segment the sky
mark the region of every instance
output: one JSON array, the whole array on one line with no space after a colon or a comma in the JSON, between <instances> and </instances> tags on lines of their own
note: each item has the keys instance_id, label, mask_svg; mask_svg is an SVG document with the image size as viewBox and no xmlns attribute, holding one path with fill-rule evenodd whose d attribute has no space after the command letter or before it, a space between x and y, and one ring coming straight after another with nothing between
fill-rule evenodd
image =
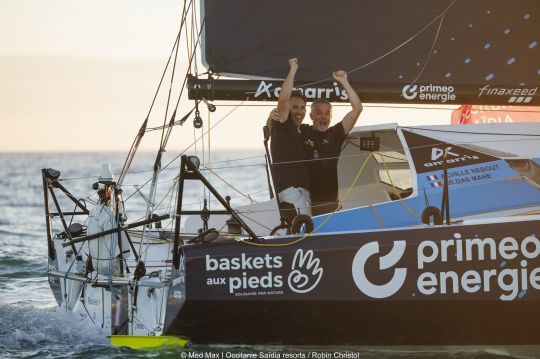
<instances>
[{"instance_id":1,"label":"sky","mask_svg":"<svg viewBox=\"0 0 540 359\"><path fill-rule=\"evenodd\" d=\"M177 0L0 0L0 124L0 152L48 152L127 151L147 114L177 33L183 1ZM237 102L222 102L215 113L201 112L206 129L219 122L205 138L205 145L217 149L261 149L263 126L272 104L236 108ZM397 122L403 125L450 123L450 110L434 110L394 109L367 106L357 124L375 124L389 122ZM183 150L200 137L202 130L194 130L190 119L185 125L175 131L169 142L172 149ZM159 126L165 119L166 90L159 98L150 118L149 126ZM143 150L156 150L161 134L153 132L147 134L139 147ZM348 107L338 106L334 112L334 122L348 112ZM189 102L180 102L179 113L184 113L193 107ZM180 90L177 85L172 95Z\"/></svg>"}]
</instances>

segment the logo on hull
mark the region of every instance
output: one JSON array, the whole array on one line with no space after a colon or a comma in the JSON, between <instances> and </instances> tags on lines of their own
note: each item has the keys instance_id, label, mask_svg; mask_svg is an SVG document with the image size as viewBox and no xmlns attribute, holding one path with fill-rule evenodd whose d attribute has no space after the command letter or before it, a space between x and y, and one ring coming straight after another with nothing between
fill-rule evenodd
<instances>
[{"instance_id":1,"label":"logo on hull","mask_svg":"<svg viewBox=\"0 0 540 359\"><path fill-rule=\"evenodd\" d=\"M405 281L407 270L406 268L395 268L393 278L385 284L378 285L373 283L367 278L365 269L367 260L372 256L379 253L379 242L370 242L359 249L354 258L352 266L352 273L354 281L359 290L369 297L376 298L386 298L396 293L401 288ZM401 259L405 251L406 245L406 241L395 241L392 250L386 255L379 258L379 269L384 270L392 267Z\"/></svg>"}]
</instances>

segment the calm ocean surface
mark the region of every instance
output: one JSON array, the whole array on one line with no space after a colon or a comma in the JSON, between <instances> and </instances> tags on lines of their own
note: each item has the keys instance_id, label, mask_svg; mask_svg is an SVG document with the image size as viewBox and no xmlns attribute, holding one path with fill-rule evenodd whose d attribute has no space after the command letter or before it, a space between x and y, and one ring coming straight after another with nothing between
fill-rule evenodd
<instances>
[{"instance_id":1,"label":"calm ocean surface","mask_svg":"<svg viewBox=\"0 0 540 359\"><path fill-rule=\"evenodd\" d=\"M62 358L66 357L85 358L185 358L188 353L229 352L231 357L238 357L242 353L270 352L273 358L283 358L283 352L289 352L299 357L314 350L327 352L333 358L336 351L344 358L371 358L376 357L395 358L504 358L515 357L498 348L483 349L473 348L400 349L366 348L324 348L221 346L195 346L186 351L178 348L141 351L111 347L104 333L87 321L81 321L79 317L58 308L47 282L47 253L41 168L53 168L61 171L64 185L79 199L94 195L90 185L95 181L102 163L109 162L114 175L118 175L123 164L124 154L88 153L64 153L60 154L0 154L0 357L19 358ZM206 156L206 164L217 174L210 176L211 181L223 194L232 196L232 204L244 204L250 201L245 195L256 201L268 199L268 192L262 151L213 153L209 162ZM129 220L134 221L144 215L145 201L137 192L137 188L146 195L150 186L140 187L150 179L154 158L153 153L142 153L137 156L124 183L124 190ZM172 161L170 168L162 172L157 199L163 196L174 186L174 179L178 172L179 160L169 155L163 159L163 166ZM204 190L195 185L186 188L185 203L189 203L192 208L199 208L200 198L204 198ZM164 200L159 214L166 213L174 207L174 202ZM65 210L70 211L74 206L63 201Z\"/></svg>"}]
</instances>

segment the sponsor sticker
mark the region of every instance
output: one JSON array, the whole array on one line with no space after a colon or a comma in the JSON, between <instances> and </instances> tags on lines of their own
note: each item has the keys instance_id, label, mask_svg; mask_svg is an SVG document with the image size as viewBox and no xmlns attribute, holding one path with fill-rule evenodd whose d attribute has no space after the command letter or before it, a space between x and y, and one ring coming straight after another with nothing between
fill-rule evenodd
<instances>
[{"instance_id":1,"label":"sponsor sticker","mask_svg":"<svg viewBox=\"0 0 540 359\"><path fill-rule=\"evenodd\" d=\"M405 99L410 101L414 100L419 101L434 102L438 102L443 103L452 102L456 100L455 88L450 85L436 85L432 84L424 85L415 84L411 85L405 85L402 89L402 97Z\"/></svg>"},{"instance_id":2,"label":"sponsor sticker","mask_svg":"<svg viewBox=\"0 0 540 359\"><path fill-rule=\"evenodd\" d=\"M540 254L540 241L533 233L521 240L508 236L498 241L489 237L481 238L477 237L465 238L459 233L454 233L453 239L420 241L415 247L415 264L408 258L407 263L413 264L414 270L400 267L392 268L403 258L405 251L405 241L394 241L390 252L379 258L379 270L394 270L393 275L390 280L382 284L373 284L367 276L365 270L367 259L379 253L379 242L371 242L364 245L357 252L352 265L352 274L356 285L362 293L372 298L387 298L399 292L407 279L415 284L415 291L411 295L428 297L435 295L442 296L459 294L496 293L500 301L510 301L523 298L530 289L540 290L540 267L529 267L529 261L537 259ZM468 270L456 270L449 264L465 264ZM447 266L449 270L439 270ZM508 264L513 260L513 265Z\"/></svg>"},{"instance_id":3,"label":"sponsor sticker","mask_svg":"<svg viewBox=\"0 0 540 359\"><path fill-rule=\"evenodd\" d=\"M242 252L239 256L216 258L210 255L205 255L205 268L208 275L205 286L225 288L229 295L242 296L283 295L285 288L297 293L307 293L313 290L319 284L324 272L320 259L316 257L313 250L297 249L290 264L285 263L283 256L267 254L253 256ZM285 278L284 273L284 265L290 266Z\"/></svg>"},{"instance_id":4,"label":"sponsor sticker","mask_svg":"<svg viewBox=\"0 0 540 359\"><path fill-rule=\"evenodd\" d=\"M415 166L417 173L425 173L443 169L445 150L447 154L446 157L447 169L466 166L499 160L499 158L456 145L444 143L435 139L417 134L410 131L404 130L403 133L409 147Z\"/></svg>"},{"instance_id":5,"label":"sponsor sticker","mask_svg":"<svg viewBox=\"0 0 540 359\"><path fill-rule=\"evenodd\" d=\"M341 100L345 101L348 100L348 96L345 90L344 90L339 87L337 82L332 82L332 86L316 87L302 87L294 88L294 90L300 91L308 99L323 99ZM261 81L254 95L254 99L266 100L269 99L278 99L281 90L281 86L274 87L272 82Z\"/></svg>"},{"instance_id":6,"label":"sponsor sticker","mask_svg":"<svg viewBox=\"0 0 540 359\"><path fill-rule=\"evenodd\" d=\"M228 246L196 246L186 249L186 292L179 291L185 300L293 301L379 300L408 301L509 301L540 298L540 241L538 237L539 221L521 221L476 225L431 226L420 228L353 233L338 233L312 237L296 246L247 248L243 245L232 243ZM433 182L438 180L431 174Z\"/></svg>"},{"instance_id":7,"label":"sponsor sticker","mask_svg":"<svg viewBox=\"0 0 540 359\"><path fill-rule=\"evenodd\" d=\"M533 99L537 92L538 87L531 88L519 87L493 87L488 84L483 87L479 88L479 92L478 97L489 96L506 97L508 103L513 103L517 104L522 103L530 103Z\"/></svg>"}]
</instances>

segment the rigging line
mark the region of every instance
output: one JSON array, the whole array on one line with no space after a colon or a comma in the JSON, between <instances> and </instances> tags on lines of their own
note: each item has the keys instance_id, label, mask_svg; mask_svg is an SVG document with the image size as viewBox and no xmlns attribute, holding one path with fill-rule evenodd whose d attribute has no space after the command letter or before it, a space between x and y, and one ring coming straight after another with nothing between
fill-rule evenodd
<instances>
[{"instance_id":1,"label":"rigging line","mask_svg":"<svg viewBox=\"0 0 540 359\"><path fill-rule=\"evenodd\" d=\"M240 214L247 219L255 223L271 232L272 230L273 229L266 226L266 225L258 221L251 218L244 213L238 212L236 213ZM251 212L249 213L254 213L258 211L253 211L255 212ZM272 212L277 212L275 211L269 211ZM223 228L226 224L222 227Z\"/></svg>"},{"instance_id":2,"label":"rigging line","mask_svg":"<svg viewBox=\"0 0 540 359\"><path fill-rule=\"evenodd\" d=\"M410 86L414 85L423 73L428 64L431 57L433 53L435 45L439 36L440 30L442 26L444 20L444 16L445 14L443 13L440 20L435 36L427 57L421 69L418 74L414 79L409 85Z\"/></svg>"},{"instance_id":3,"label":"rigging line","mask_svg":"<svg viewBox=\"0 0 540 359\"><path fill-rule=\"evenodd\" d=\"M78 180L87 179L95 178L95 176L86 176L84 177L79 177L63 178L59 178L58 180L59 182L66 181Z\"/></svg>"},{"instance_id":4,"label":"rigging line","mask_svg":"<svg viewBox=\"0 0 540 359\"><path fill-rule=\"evenodd\" d=\"M138 149L138 147L146 131L146 127L148 122L148 118L146 118L140 128L135 138L132 143L125 160L117 182L118 185L122 185L128 170L130 168L135 155Z\"/></svg>"},{"instance_id":5,"label":"rigging line","mask_svg":"<svg viewBox=\"0 0 540 359\"><path fill-rule=\"evenodd\" d=\"M249 157L236 159L233 159L221 161L217 161L212 163L207 163L207 166L224 163L233 162L238 162L250 159L260 158L264 158L264 156L253 156ZM264 163L256 163L252 164L234 166L210 168L215 169L237 168L253 166L264 166ZM142 173L153 172L153 170L142 170L138 171L130 171L127 173L134 174L138 174ZM87 176L89 177L69 178L63 180L71 180L86 179L95 178L95 176ZM162 171L169 170L176 170L180 168L178 165L173 167L163 168ZM123 186L133 186L136 184L128 184L124 183ZM170 180L165 180L165 182L169 181L174 179L168 179ZM160 183L164 183L161 180Z\"/></svg>"},{"instance_id":6,"label":"rigging line","mask_svg":"<svg viewBox=\"0 0 540 359\"><path fill-rule=\"evenodd\" d=\"M169 203L166 208L166 213L171 213L172 209L173 211L172 205L173 207L173 199L175 199L174 203L176 203L176 199L177 197L176 192L177 186L177 182L175 182L172 192L171 196L169 196ZM170 221L171 225L173 221Z\"/></svg>"},{"instance_id":7,"label":"rigging line","mask_svg":"<svg viewBox=\"0 0 540 359\"><path fill-rule=\"evenodd\" d=\"M165 147L169 139L172 128L175 124L175 119L178 107L176 106L169 123L167 127L167 118L174 81L176 67L180 45L179 41L180 37L177 38L176 48L170 83L169 92L167 99L165 114L162 129L160 145L160 151L165 149ZM184 24L186 20L189 9L188 6L188 11L183 11L182 18L182 24ZM190 112L184 117L189 116ZM167 128L167 132L165 135L165 130ZM180 28L179 34L181 34L181 30ZM185 8L185 2L184 4L184 10ZM191 0L189 7L192 2ZM180 120L183 121L184 119ZM185 81L185 75L184 78Z\"/></svg>"},{"instance_id":8,"label":"rigging line","mask_svg":"<svg viewBox=\"0 0 540 359\"><path fill-rule=\"evenodd\" d=\"M274 213L280 210L273 209L269 209L251 210L247 209L249 210L241 211L238 210L235 212L250 219L252 218L247 217L246 214L263 213ZM362 199L351 199L353 200L346 199L348 200L343 200L339 202L343 204L346 203L350 203L361 202L364 200ZM323 207L328 205L325 204L321 204L313 205L312 203L311 208L318 208ZM359 185L358 188L361 188L362 185Z\"/></svg>"},{"instance_id":9,"label":"rigging line","mask_svg":"<svg viewBox=\"0 0 540 359\"><path fill-rule=\"evenodd\" d=\"M170 168L168 167L174 162L192 147L193 147L200 138L199 138L183 150L180 154L176 156L159 171L163 171L167 169L173 169L177 167ZM213 129L226 119L237 109L246 101L242 101L225 115L217 122L210 128ZM462 133L467 133L469 132L457 131L437 130L431 129L400 126L401 128L410 129L416 129L434 131L440 131ZM152 179L148 179L142 186L140 186L141 189L149 183ZM134 192L124 200L126 201L134 195ZM304 161L292 161L288 162L281 162L286 163L303 162ZM420 146L418 147L408 147L411 148L420 148L426 146ZM482 134L493 135L493 133L484 133ZM499 142L504 142L509 140L499 140ZM470 132L470 134L476 134L476 132ZM523 134L517 134L520 136L526 136ZM528 136L538 136L536 135L525 135ZM479 143L477 141L470 143ZM492 141L485 141L488 142L494 142ZM92 176L87 178L93 178ZM354 155L357 156L362 156L360 155ZM144 170L140 172L145 172ZM202 134L205 135L206 133Z\"/></svg>"},{"instance_id":10,"label":"rigging line","mask_svg":"<svg viewBox=\"0 0 540 359\"><path fill-rule=\"evenodd\" d=\"M305 163L320 161L325 161L338 159L343 158L343 159L348 158L362 157L371 156L371 152L370 154L361 154L351 155L341 156L327 157L315 159L297 160L291 161L287 161L275 162L272 164L280 164L280 165L284 164Z\"/></svg>"},{"instance_id":11,"label":"rigging line","mask_svg":"<svg viewBox=\"0 0 540 359\"><path fill-rule=\"evenodd\" d=\"M242 243L254 246L269 247L281 247L293 245L302 241L308 237L318 232L334 215L338 211L342 209L342 205L340 203L335 210L327 214L325 219L321 222L319 226L312 231L291 242L285 243L259 243L251 242L241 239L234 239ZM363 172L369 160L373 155L375 153L371 152L366 159L358 171L355 178L348 189L343 198L343 201L347 201L350 194L353 188Z\"/></svg>"},{"instance_id":12,"label":"rigging line","mask_svg":"<svg viewBox=\"0 0 540 359\"><path fill-rule=\"evenodd\" d=\"M257 202L251 198L250 197L234 187L234 186L229 183L215 172L211 169L203 165L201 165L205 168L221 180L229 187L235 191L242 196L243 196L251 201L252 204Z\"/></svg>"},{"instance_id":13,"label":"rigging line","mask_svg":"<svg viewBox=\"0 0 540 359\"><path fill-rule=\"evenodd\" d=\"M167 119L172 92L172 88L174 83L174 79L180 43L179 41L181 36L177 37L176 48L172 70L170 81L169 91L167 99L164 117L163 126L162 133L161 131L160 149L163 148L167 141L169 136L165 136L165 127L167 123ZM176 112L174 111L171 120L169 124L170 129L174 124L174 119ZM184 13L183 11L182 17L184 17ZM181 34L181 30L180 28L179 34ZM185 1L184 3L184 9L185 7ZM166 138L164 141L164 136Z\"/></svg>"},{"instance_id":14,"label":"rigging line","mask_svg":"<svg viewBox=\"0 0 540 359\"><path fill-rule=\"evenodd\" d=\"M264 189L248 193L247 195L248 197L254 195L265 192L269 192L267 188ZM202 202L192 202L190 203L183 203L183 206L201 206ZM146 211L144 210L130 210L129 213L140 213ZM238 195L236 196L230 196L232 200L233 199L242 198L246 196L244 195ZM211 199L210 202L215 203L221 203L217 200ZM144 219L144 216L140 218ZM171 212L167 212L165 213L169 213Z\"/></svg>"},{"instance_id":15,"label":"rigging line","mask_svg":"<svg viewBox=\"0 0 540 359\"><path fill-rule=\"evenodd\" d=\"M194 146L196 142L197 142L201 139L200 137L187 147L179 154L173 158L170 162L165 165L163 169L167 168L167 167L188 151L190 148ZM213 129L226 119L237 109L245 102L245 101L246 100L242 101L217 122L209 128ZM206 135L206 132L201 135L202 136Z\"/></svg>"},{"instance_id":16,"label":"rigging line","mask_svg":"<svg viewBox=\"0 0 540 359\"><path fill-rule=\"evenodd\" d=\"M179 97L174 109L173 116L170 123L166 126L167 115L174 77L176 65L177 57L179 49L179 42L183 24L184 24L187 17L187 12L193 1L191 0L188 6L188 10L183 13L183 17L181 27L175 43L175 47L173 47L173 52L176 46L176 48L173 71L171 78L171 84L169 90L169 95L167 101L166 112L163 126L151 129L153 130L158 129L162 129L160 144L160 151L164 150L164 147L168 141L174 122L172 122L176 113L178 109L179 104L187 79L187 74L189 73L192 62L196 51L193 52L190 57L189 66L182 85ZM160 82L160 87L167 68L170 62L172 55L172 51L167 65ZM166 127L168 129L165 141L164 136ZM154 101L157 95L157 93L155 94ZM199 35L200 38L200 32ZM159 86L158 89L159 92Z\"/></svg>"},{"instance_id":17,"label":"rigging line","mask_svg":"<svg viewBox=\"0 0 540 359\"><path fill-rule=\"evenodd\" d=\"M196 7L192 8L192 33L194 33L196 28L196 24L198 23L197 14L195 8ZM195 57L194 68L194 72L197 73L198 71L198 67L197 54L195 50Z\"/></svg>"},{"instance_id":18,"label":"rigging line","mask_svg":"<svg viewBox=\"0 0 540 359\"><path fill-rule=\"evenodd\" d=\"M185 17L184 15L186 6L186 2L184 0L184 6L182 12L182 19L180 23L180 28L165 68L161 78L153 100L145 120L142 125L133 142L126 158L117 183L120 185L122 184L138 149L138 147L146 131L146 126L147 126L149 117L154 105L166 73L168 68L173 51L176 48L173 68L172 71L171 81L165 114L164 123L166 123L173 81L174 81L174 77L178 52L182 30L185 21ZM162 131L160 144L163 144L164 128Z\"/></svg>"},{"instance_id":19,"label":"rigging line","mask_svg":"<svg viewBox=\"0 0 540 359\"><path fill-rule=\"evenodd\" d=\"M174 162L192 147L193 147L200 138L191 143L188 147L187 147L178 155L173 158L173 159L160 169L160 172L166 169ZM234 108L225 115L217 122L213 125L212 125L210 129L213 129L226 119L237 109L245 102L245 101L246 100L242 101ZM153 178L150 178L141 186L138 188L140 189L144 188L152 179ZM133 193L124 200L126 201L134 195L134 193ZM202 136L206 135L206 133L204 133L200 136Z\"/></svg>"},{"instance_id":20,"label":"rigging line","mask_svg":"<svg viewBox=\"0 0 540 359\"><path fill-rule=\"evenodd\" d=\"M394 193L398 198L403 206L417 219L418 219L420 223L422 223L422 219L421 218L406 202L401 196L401 195L397 189L393 182L392 177L390 174L390 171L386 162L384 158L385 156L380 153L376 153L381 156L385 170L389 179L392 189Z\"/></svg>"},{"instance_id":21,"label":"rigging line","mask_svg":"<svg viewBox=\"0 0 540 359\"><path fill-rule=\"evenodd\" d=\"M160 185L166 183L174 181L178 178L178 176L174 176L176 177L173 177L166 179L159 180L159 183ZM139 185L135 183L136 184L126 184L123 186L127 186L135 188L136 191L139 187Z\"/></svg>"},{"instance_id":22,"label":"rigging line","mask_svg":"<svg viewBox=\"0 0 540 359\"><path fill-rule=\"evenodd\" d=\"M191 57L192 54L190 45L188 30L188 26L185 26L184 31L185 29L185 36L186 42L185 40L186 45L186 49L187 51L188 57Z\"/></svg>"},{"instance_id":23,"label":"rigging line","mask_svg":"<svg viewBox=\"0 0 540 359\"><path fill-rule=\"evenodd\" d=\"M226 160L213 162L207 163L208 166L216 164L226 163L231 162L237 162L245 160L258 158L260 159L264 159L264 155L256 155L258 156L253 156L242 158Z\"/></svg>"},{"instance_id":24,"label":"rigging line","mask_svg":"<svg viewBox=\"0 0 540 359\"><path fill-rule=\"evenodd\" d=\"M190 41L192 47L193 53L194 58L196 55L195 53L196 51L193 45L196 41L195 40L195 34L194 36L195 27L193 9L192 10L190 14L190 39L187 41Z\"/></svg>"},{"instance_id":25,"label":"rigging line","mask_svg":"<svg viewBox=\"0 0 540 359\"><path fill-rule=\"evenodd\" d=\"M166 208L166 213L170 213L172 210L173 202L173 198L175 204L177 200L176 190L177 188L176 183L173 187L172 193L169 197L169 202ZM168 260L170 260L170 257L172 253L171 242L169 242L168 247L167 254L168 252L167 259ZM173 225L174 221L170 220L168 225L164 226L166 230L169 226L171 231L173 230ZM167 270L170 270L169 265L167 265ZM162 301L162 305L163 307L163 303ZM165 298L165 296L162 297ZM171 263L173 262L168 262Z\"/></svg>"},{"instance_id":26,"label":"rigging line","mask_svg":"<svg viewBox=\"0 0 540 359\"><path fill-rule=\"evenodd\" d=\"M379 154L388 158L396 160L395 162L390 162L393 164L397 163L398 164L403 164L407 163L407 160L406 155L400 152L402 154L406 157L405 158L401 158L387 154L386 155L386 151L383 152L385 152L384 154L380 152L379 153ZM360 148L360 146L353 142L349 140L348 139L346 143L356 147L359 148Z\"/></svg>"},{"instance_id":27,"label":"rigging line","mask_svg":"<svg viewBox=\"0 0 540 359\"><path fill-rule=\"evenodd\" d=\"M247 194L248 197L254 195L265 192L269 192L267 188L253 192ZM202 203L198 202L195 202L191 203L186 203L182 205L189 206L199 205ZM232 199L242 198L246 196L244 195L239 195L235 196L230 196L232 201ZM216 199L211 199L211 202L216 203L221 203Z\"/></svg>"},{"instance_id":28,"label":"rigging line","mask_svg":"<svg viewBox=\"0 0 540 359\"><path fill-rule=\"evenodd\" d=\"M348 74L365 68L377 62L387 56L393 53L410 42L432 25L436 20L445 15L445 14L454 4L457 0L452 0L450 4L438 15L433 19L426 25L408 39L386 53L371 61L357 68L347 71ZM332 80L334 78L330 77L325 79L313 82L300 86L298 87L306 87L323 82Z\"/></svg>"},{"instance_id":29,"label":"rigging line","mask_svg":"<svg viewBox=\"0 0 540 359\"><path fill-rule=\"evenodd\" d=\"M200 201L201 195L201 182L197 183L197 188L199 203L199 210L202 210L203 201ZM199 157L198 156L197 142L195 142L194 148L195 156ZM193 135L194 141L196 138L196 129L193 125ZM202 198L204 198L203 196Z\"/></svg>"},{"instance_id":30,"label":"rigging line","mask_svg":"<svg viewBox=\"0 0 540 359\"><path fill-rule=\"evenodd\" d=\"M201 28L198 35L196 44L192 50L193 51L189 61L188 66L180 92L175 108L175 112L178 108L179 104L182 97L183 92L186 87L188 76L190 74L191 70L192 63L195 56L197 47L198 47L201 36L205 21L205 18L203 18L201 26Z\"/></svg>"},{"instance_id":31,"label":"rigging line","mask_svg":"<svg viewBox=\"0 0 540 359\"><path fill-rule=\"evenodd\" d=\"M172 121L172 120L176 118L176 111L173 115L170 123L162 126L158 126L146 129L145 132L149 132L157 130L162 130L166 128L168 129L173 126L180 125L182 125L196 108L196 106L194 106L191 110L186 113L181 119Z\"/></svg>"},{"instance_id":32,"label":"rigging line","mask_svg":"<svg viewBox=\"0 0 540 359\"><path fill-rule=\"evenodd\" d=\"M169 192L170 194L172 190L173 192L176 185L176 181L163 196L160 200L155 206L155 209L159 209L161 205L169 195ZM135 222L143 220L147 218L146 215L142 217L140 217L133 222ZM143 210L139 211L130 211L129 213L143 212L141 211ZM141 243L143 242L143 238L141 238ZM146 212L146 210L143 211Z\"/></svg>"},{"instance_id":33,"label":"rigging line","mask_svg":"<svg viewBox=\"0 0 540 359\"><path fill-rule=\"evenodd\" d=\"M251 167L263 167L266 165L263 163L258 163L256 164L239 165L235 166L215 167L206 167L205 165L205 169L202 170L204 170L213 171L211 170L224 169L242 168Z\"/></svg>"},{"instance_id":34,"label":"rigging line","mask_svg":"<svg viewBox=\"0 0 540 359\"><path fill-rule=\"evenodd\" d=\"M420 104L415 106L409 105L405 106L389 105L380 104L380 105L367 104L363 104L363 108L373 108L396 109L426 110L456 111L461 111L457 104L451 107L437 106L439 105L431 106L423 106ZM514 109L521 106L513 106L513 109L500 109L495 108L491 109L490 108L474 109L471 111L494 112L523 113L528 113L533 114L540 113L540 106L529 106L532 107L539 108L539 110L522 110ZM275 104L269 103L267 104L246 104L242 107L275 107ZM343 103L332 103L332 107L350 107L350 103ZM216 106L223 107L231 107L235 106L234 104L222 103L217 103ZM499 107L494 105L477 105L480 106L484 106ZM502 107L508 107L507 105Z\"/></svg>"},{"instance_id":35,"label":"rigging line","mask_svg":"<svg viewBox=\"0 0 540 359\"><path fill-rule=\"evenodd\" d=\"M190 50L188 67L185 74L183 83L181 87L180 93L173 113L176 113L178 109L181 98L182 98L183 92L186 87L187 80L188 76L190 73L192 64L194 59L196 55L196 49L199 43L200 38L202 31L203 26L201 26L201 29L198 35L197 42L192 50L192 53ZM162 128L169 127L164 124L162 127L158 127L158 128ZM201 25L204 25L204 20L203 18L203 24ZM186 27L186 34L187 32L187 25ZM168 66L169 61L166 65ZM171 51L171 55L172 57L172 53ZM161 82L160 80L160 84L161 86ZM190 3L191 6L191 3L193 0ZM190 41L185 41L188 42ZM173 49L174 51L174 46ZM170 62L170 57L169 60ZM164 76L165 72L163 75ZM156 95L157 97L157 92ZM154 100L155 102L155 97Z\"/></svg>"},{"instance_id":36,"label":"rigging line","mask_svg":"<svg viewBox=\"0 0 540 359\"><path fill-rule=\"evenodd\" d=\"M154 168L150 190L149 197L150 202L147 207L147 212L146 217L151 217L154 212L154 205L157 180L159 174L162 166L162 155L165 150L168 141L174 124L174 118L178 108L178 106L176 106L167 130L163 129L161 135L160 148L155 161ZM163 125L165 126L167 120L167 116L170 103L170 98L172 90L172 86L174 82L174 78L178 53L180 45L181 29L180 30L175 43L176 49L174 63L171 76L171 84L169 90L169 95L167 101L166 112ZM142 236L141 243L139 247L139 252L141 251L146 229L144 226ZM181 26L183 26L185 22L187 12L183 12L182 17ZM184 82L187 78L187 75L184 79ZM146 245L150 245L148 241Z\"/></svg>"},{"instance_id":37,"label":"rigging line","mask_svg":"<svg viewBox=\"0 0 540 359\"><path fill-rule=\"evenodd\" d=\"M446 130L421 127L398 126L400 128L408 130L413 130L415 133L421 131L440 132L444 132L460 134L506 136L514 136L535 137L531 139L504 139L464 142L451 142L454 144L471 144L497 142L510 142L531 140L532 142L536 137L540 137L540 135L519 133L521 134L503 133L477 132L471 131ZM238 162L250 159L258 158L262 158L265 156L253 156L249 157L219 161L207 164L209 169L227 169L248 167L257 166L264 166L264 164L251 164L234 166L218 167L211 167L209 165L232 162ZM96 178L93 176L87 176L85 177L76 177L59 179L59 181L71 181ZM178 166L170 167L170 163L161 169L161 171L170 170L175 170L179 168ZM129 171L130 174L137 174L149 172L153 172L153 170L141 170L139 171ZM345 156L326 158L327 159L354 157L358 157L363 155L348 155L350 156ZM420 146L408 147L412 149L428 147L431 145L426 145ZM298 160L300 161L282 162L278 162L283 164L290 163L307 161L309 160ZM348 143L357 147L358 145L348 140ZM449 141L444 141L440 139L434 139L446 143ZM93 194L83 198L90 199ZM123 184L126 186L133 186L133 184ZM180 156L176 156L172 162L173 162ZM189 147L184 150L184 154L189 148ZM352 139L359 139L356 137L352 137ZM317 159L321 161L326 159ZM170 181L174 179L170 179L165 181ZM140 188L144 188L143 184ZM388 157L392 156L386 155Z\"/></svg>"},{"instance_id":38,"label":"rigging line","mask_svg":"<svg viewBox=\"0 0 540 359\"><path fill-rule=\"evenodd\" d=\"M146 117L147 118L149 117L154 105L156 100L164 78L172 57L174 51L176 46L179 41L181 34L182 29L185 19L182 21L180 25L180 29L175 41L164 70L163 71L162 76L159 83L157 88L148 113ZM189 5L188 6L188 10L191 5L193 1L194 0L191 0ZM185 6L185 1L184 3L184 8Z\"/></svg>"},{"instance_id":39,"label":"rigging line","mask_svg":"<svg viewBox=\"0 0 540 359\"><path fill-rule=\"evenodd\" d=\"M210 129L211 123L211 113L208 109L207 111L208 117L207 121L207 125L208 129L207 134L208 154L208 158L206 164L210 162L211 160L211 127ZM209 199L210 197L210 192L209 194Z\"/></svg>"},{"instance_id":40,"label":"rigging line","mask_svg":"<svg viewBox=\"0 0 540 359\"><path fill-rule=\"evenodd\" d=\"M202 156L202 160L201 164L203 167L206 161L205 141L205 135L201 136L201 140ZM207 196L207 190L206 186L203 186L203 198L206 198ZM201 128L201 131L204 131L204 124ZM209 192L208 195L208 199L210 195L210 193ZM210 178L207 179L210 181Z\"/></svg>"}]
</instances>

